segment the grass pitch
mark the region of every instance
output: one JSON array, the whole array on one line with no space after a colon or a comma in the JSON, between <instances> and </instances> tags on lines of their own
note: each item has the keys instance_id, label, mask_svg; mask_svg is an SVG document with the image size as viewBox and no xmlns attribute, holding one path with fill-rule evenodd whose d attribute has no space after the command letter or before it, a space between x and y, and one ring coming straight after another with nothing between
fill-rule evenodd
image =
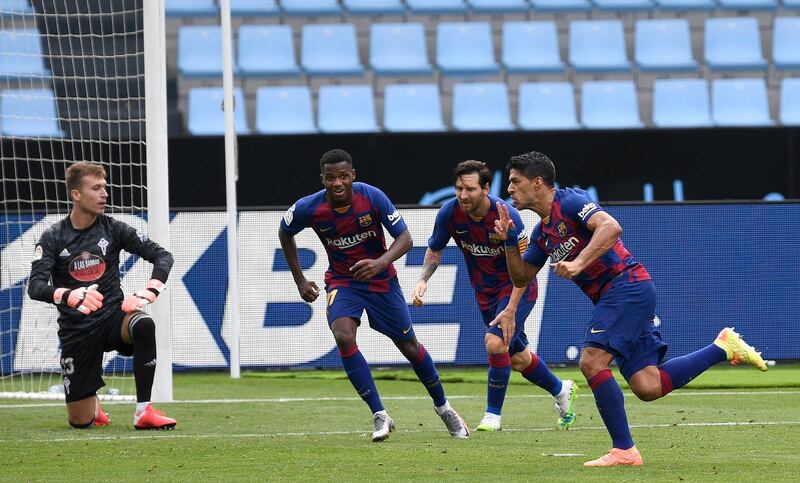
<instances>
[{"instance_id":1,"label":"grass pitch","mask_svg":"<svg viewBox=\"0 0 800 483\"><path fill-rule=\"evenodd\" d=\"M399 428L388 440L378 444L370 442L371 420L367 407L359 400L341 371L246 373L241 380L231 380L224 374L178 374L175 378L175 403L158 405L179 422L175 432L142 432L132 430L132 403L103 405L113 420L110 427L79 431L68 428L64 403L0 400L0 479L8 481L53 480L177 481L194 480L299 480L382 481L386 480L545 481L800 481L800 366L777 365L764 375L751 368L715 367L684 388L661 400L644 404L625 389L629 421L646 466L635 468L582 468L582 462L602 455L611 445L590 393L576 368L556 369L557 376L576 379L581 387L576 404L577 422L569 432L555 431L556 418L551 397L514 373L504 408L502 433L477 433L465 441L451 439L433 410L429 397L410 370L374 370L384 404ZM451 403L473 427L477 425L485 406L485 369L442 369L441 374Z\"/></svg>"}]
</instances>

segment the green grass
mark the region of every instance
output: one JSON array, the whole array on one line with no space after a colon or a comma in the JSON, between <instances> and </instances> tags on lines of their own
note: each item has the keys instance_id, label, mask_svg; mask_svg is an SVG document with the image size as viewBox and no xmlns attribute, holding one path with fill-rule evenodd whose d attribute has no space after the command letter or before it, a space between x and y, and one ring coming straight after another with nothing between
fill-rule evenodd
<instances>
[{"instance_id":1,"label":"green grass","mask_svg":"<svg viewBox=\"0 0 800 483\"><path fill-rule=\"evenodd\" d=\"M589 390L575 368L557 369L559 377L577 379L582 386L577 402L577 424L568 432L554 431L556 417L550 397L515 374L510 385L503 418L504 432L474 434L468 441L450 439L424 391L410 371L374 370L378 387L398 429L386 443L374 444L368 439L371 423L369 412L340 371L317 371L245 373L241 380L231 380L224 374L176 374L175 403L159 405L180 422L172 432L140 432L132 430L132 404L105 404L114 424L82 432L68 428L63 404L41 401L0 400L0 481L62 480L277 480L404 481L456 480L473 481L797 481L799 477L800 366L777 365L764 375L750 368L716 367L676 393L656 402L643 403L626 391L626 405L635 440L645 459L644 468L583 468L580 463L600 455L611 446ZM474 428L482 415L485 402L485 369L442 369L441 374L452 403ZM208 402L217 399L245 399L241 402ZM566 453L580 456L551 456Z\"/></svg>"}]
</instances>

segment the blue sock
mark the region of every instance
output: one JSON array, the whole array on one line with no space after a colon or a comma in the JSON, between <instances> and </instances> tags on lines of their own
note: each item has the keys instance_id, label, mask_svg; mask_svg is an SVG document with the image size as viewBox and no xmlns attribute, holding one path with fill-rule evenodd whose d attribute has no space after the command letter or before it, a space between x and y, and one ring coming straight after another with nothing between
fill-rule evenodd
<instances>
[{"instance_id":1,"label":"blue sock","mask_svg":"<svg viewBox=\"0 0 800 483\"><path fill-rule=\"evenodd\" d=\"M511 372L511 360L509 354L507 352L499 354L489 354L489 360L488 379L487 402L486 412L498 415L501 415L502 408Z\"/></svg>"},{"instance_id":2,"label":"blue sock","mask_svg":"<svg viewBox=\"0 0 800 483\"><path fill-rule=\"evenodd\" d=\"M529 366L521 372L522 376L531 382L547 391L554 396L558 395L562 389L562 385L561 380L552 373L544 362L536 354L531 353L532 359Z\"/></svg>"},{"instance_id":3,"label":"blue sock","mask_svg":"<svg viewBox=\"0 0 800 483\"><path fill-rule=\"evenodd\" d=\"M662 396L667 394L673 390L682 387L713 365L727 360L726 352L721 348L713 344L704 348L683 356L671 359L658 367L661 375L662 392Z\"/></svg>"},{"instance_id":4,"label":"blue sock","mask_svg":"<svg viewBox=\"0 0 800 483\"><path fill-rule=\"evenodd\" d=\"M624 400L622 391L609 369L605 369L587 381L593 391L597 407L607 429L612 439L613 448L628 449L634 445L628 424L624 406Z\"/></svg>"},{"instance_id":5,"label":"blue sock","mask_svg":"<svg viewBox=\"0 0 800 483\"><path fill-rule=\"evenodd\" d=\"M435 406L438 407L442 406L446 403L446 399L439 375L431 357L427 352L422 344L420 344L418 353L414 360L410 361L413 369L433 400Z\"/></svg>"},{"instance_id":6,"label":"blue sock","mask_svg":"<svg viewBox=\"0 0 800 483\"><path fill-rule=\"evenodd\" d=\"M349 380L359 395L368 405L373 414L384 409L368 365L363 356L358 349L357 345L355 345L345 350L339 349L340 354L345 371Z\"/></svg>"}]
</instances>

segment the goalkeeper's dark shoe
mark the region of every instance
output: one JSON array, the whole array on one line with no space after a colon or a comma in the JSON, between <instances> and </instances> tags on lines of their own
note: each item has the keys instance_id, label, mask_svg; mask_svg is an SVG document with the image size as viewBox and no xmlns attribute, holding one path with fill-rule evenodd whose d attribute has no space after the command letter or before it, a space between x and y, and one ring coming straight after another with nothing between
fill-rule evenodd
<instances>
[{"instance_id":1,"label":"goalkeeper's dark shoe","mask_svg":"<svg viewBox=\"0 0 800 483\"><path fill-rule=\"evenodd\" d=\"M100 405L99 399L97 402L97 413L94 420L93 425L97 427L102 427L110 425L111 421L108 415L103 410Z\"/></svg>"},{"instance_id":2,"label":"goalkeeper's dark shoe","mask_svg":"<svg viewBox=\"0 0 800 483\"><path fill-rule=\"evenodd\" d=\"M134 426L136 430L167 430L174 429L176 425L176 420L165 416L165 414L161 411L154 409L151 404L148 404L143 411L135 413L134 418Z\"/></svg>"}]
</instances>

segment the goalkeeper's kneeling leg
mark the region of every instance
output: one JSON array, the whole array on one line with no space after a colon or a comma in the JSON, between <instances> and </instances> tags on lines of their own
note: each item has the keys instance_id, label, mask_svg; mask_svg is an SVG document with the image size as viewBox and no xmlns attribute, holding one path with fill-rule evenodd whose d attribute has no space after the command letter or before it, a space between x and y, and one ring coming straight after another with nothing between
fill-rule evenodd
<instances>
[{"instance_id":1,"label":"goalkeeper's kneeling leg","mask_svg":"<svg viewBox=\"0 0 800 483\"><path fill-rule=\"evenodd\" d=\"M134 376L136 384L137 396L137 402L146 402L150 400L157 359L156 352L155 324L152 318L146 313L140 312L131 317L128 327L131 336L133 340L134 350Z\"/></svg>"}]
</instances>

